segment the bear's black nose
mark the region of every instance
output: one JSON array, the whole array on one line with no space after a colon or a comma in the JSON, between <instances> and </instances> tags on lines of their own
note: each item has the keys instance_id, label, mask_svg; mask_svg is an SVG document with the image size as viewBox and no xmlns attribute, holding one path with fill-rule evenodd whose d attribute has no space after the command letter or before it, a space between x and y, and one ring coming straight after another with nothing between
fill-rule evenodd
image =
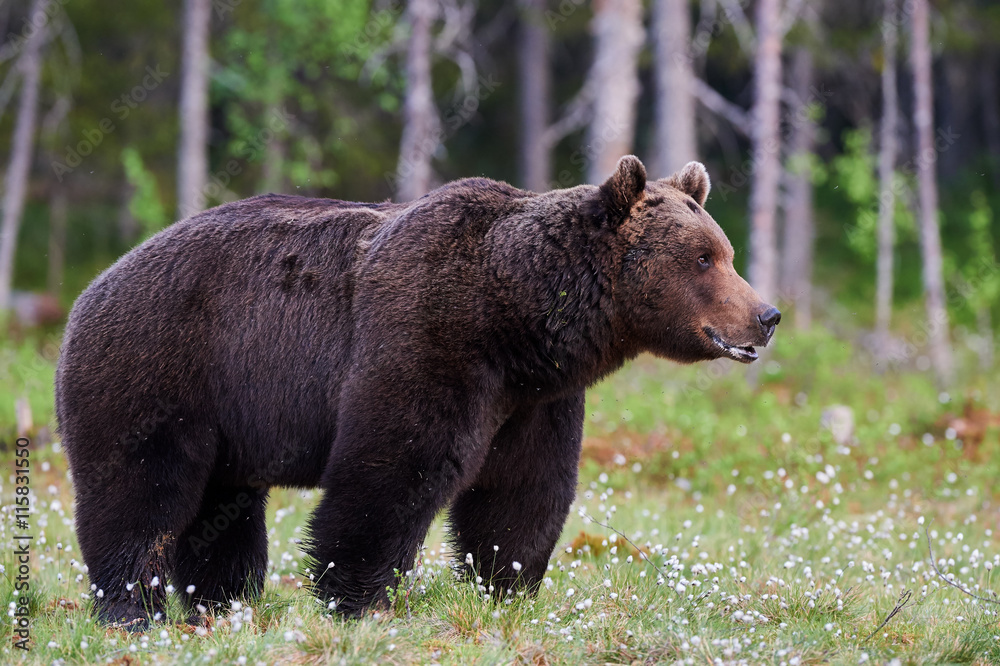
<instances>
[{"instance_id":1,"label":"bear's black nose","mask_svg":"<svg viewBox=\"0 0 1000 666\"><path fill-rule=\"evenodd\" d=\"M771 306L763 313L758 316L758 320L765 336L766 341L769 341L773 335L776 325L781 321L781 312L776 308Z\"/></svg>"}]
</instances>

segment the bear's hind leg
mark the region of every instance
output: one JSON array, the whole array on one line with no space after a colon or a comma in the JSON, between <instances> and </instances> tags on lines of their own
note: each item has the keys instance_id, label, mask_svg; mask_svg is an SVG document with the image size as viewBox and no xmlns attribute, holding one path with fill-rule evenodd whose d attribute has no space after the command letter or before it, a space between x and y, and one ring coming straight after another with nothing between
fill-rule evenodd
<instances>
[{"instance_id":1,"label":"bear's hind leg","mask_svg":"<svg viewBox=\"0 0 1000 666\"><path fill-rule=\"evenodd\" d=\"M74 485L77 489L76 512L77 535L90 580L95 589L94 610L99 621L138 631L146 630L151 620L164 620L168 565L178 536L194 517L208 476L207 465L177 453L167 454L159 443L150 438L134 458L125 453L118 464L78 465L74 467Z\"/></svg>"},{"instance_id":2,"label":"bear's hind leg","mask_svg":"<svg viewBox=\"0 0 1000 666\"><path fill-rule=\"evenodd\" d=\"M198 603L210 609L226 606L234 599L254 600L262 593L267 567L267 536L265 514L268 493L266 489L250 487L214 487L210 482L202 500L197 516L178 538L172 565L171 579L182 599L193 609Z\"/></svg>"},{"instance_id":3,"label":"bear's hind leg","mask_svg":"<svg viewBox=\"0 0 1000 666\"><path fill-rule=\"evenodd\" d=\"M501 595L511 588L536 589L544 576L554 546L563 529L569 509L575 496L584 413L584 395L582 391L577 395L549 403L520 408L509 418L496 435L479 476L453 503L449 516L456 552L460 560L468 552L474 556L473 568L484 580L484 585L494 584L494 594Z\"/></svg>"}]
</instances>

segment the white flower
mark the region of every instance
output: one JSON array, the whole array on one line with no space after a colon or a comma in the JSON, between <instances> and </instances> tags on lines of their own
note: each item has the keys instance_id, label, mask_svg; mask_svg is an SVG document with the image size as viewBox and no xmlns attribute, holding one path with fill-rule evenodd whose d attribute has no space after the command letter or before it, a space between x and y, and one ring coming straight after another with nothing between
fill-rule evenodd
<instances>
[{"instance_id":1,"label":"white flower","mask_svg":"<svg viewBox=\"0 0 1000 666\"><path fill-rule=\"evenodd\" d=\"M516 571L520 571L522 568L521 562L513 561L512 564L512 568Z\"/></svg>"},{"instance_id":2,"label":"white flower","mask_svg":"<svg viewBox=\"0 0 1000 666\"><path fill-rule=\"evenodd\" d=\"M191 584L186 587L186 593L190 595L194 593L196 588L195 589L195 585Z\"/></svg>"}]
</instances>

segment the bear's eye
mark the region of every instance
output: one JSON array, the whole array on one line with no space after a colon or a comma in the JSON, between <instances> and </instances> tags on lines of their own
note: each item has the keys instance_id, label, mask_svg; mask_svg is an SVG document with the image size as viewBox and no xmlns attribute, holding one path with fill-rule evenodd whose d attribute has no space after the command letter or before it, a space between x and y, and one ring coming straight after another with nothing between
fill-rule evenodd
<instances>
[{"instance_id":1,"label":"bear's eye","mask_svg":"<svg viewBox=\"0 0 1000 666\"><path fill-rule=\"evenodd\" d=\"M703 254L697 258L698 267L703 270L707 269L711 264L711 258L709 254Z\"/></svg>"}]
</instances>

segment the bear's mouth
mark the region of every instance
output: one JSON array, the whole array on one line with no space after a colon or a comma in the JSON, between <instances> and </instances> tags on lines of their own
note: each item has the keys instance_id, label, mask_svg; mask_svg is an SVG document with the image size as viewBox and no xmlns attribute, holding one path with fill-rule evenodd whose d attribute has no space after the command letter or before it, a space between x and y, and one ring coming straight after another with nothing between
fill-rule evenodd
<instances>
[{"instance_id":1,"label":"bear's mouth","mask_svg":"<svg viewBox=\"0 0 1000 666\"><path fill-rule=\"evenodd\" d=\"M710 329L706 328L704 331L714 344L722 350L724 354L742 363L752 363L758 359L758 355L753 345L739 345L731 344L723 340L720 336Z\"/></svg>"}]
</instances>

